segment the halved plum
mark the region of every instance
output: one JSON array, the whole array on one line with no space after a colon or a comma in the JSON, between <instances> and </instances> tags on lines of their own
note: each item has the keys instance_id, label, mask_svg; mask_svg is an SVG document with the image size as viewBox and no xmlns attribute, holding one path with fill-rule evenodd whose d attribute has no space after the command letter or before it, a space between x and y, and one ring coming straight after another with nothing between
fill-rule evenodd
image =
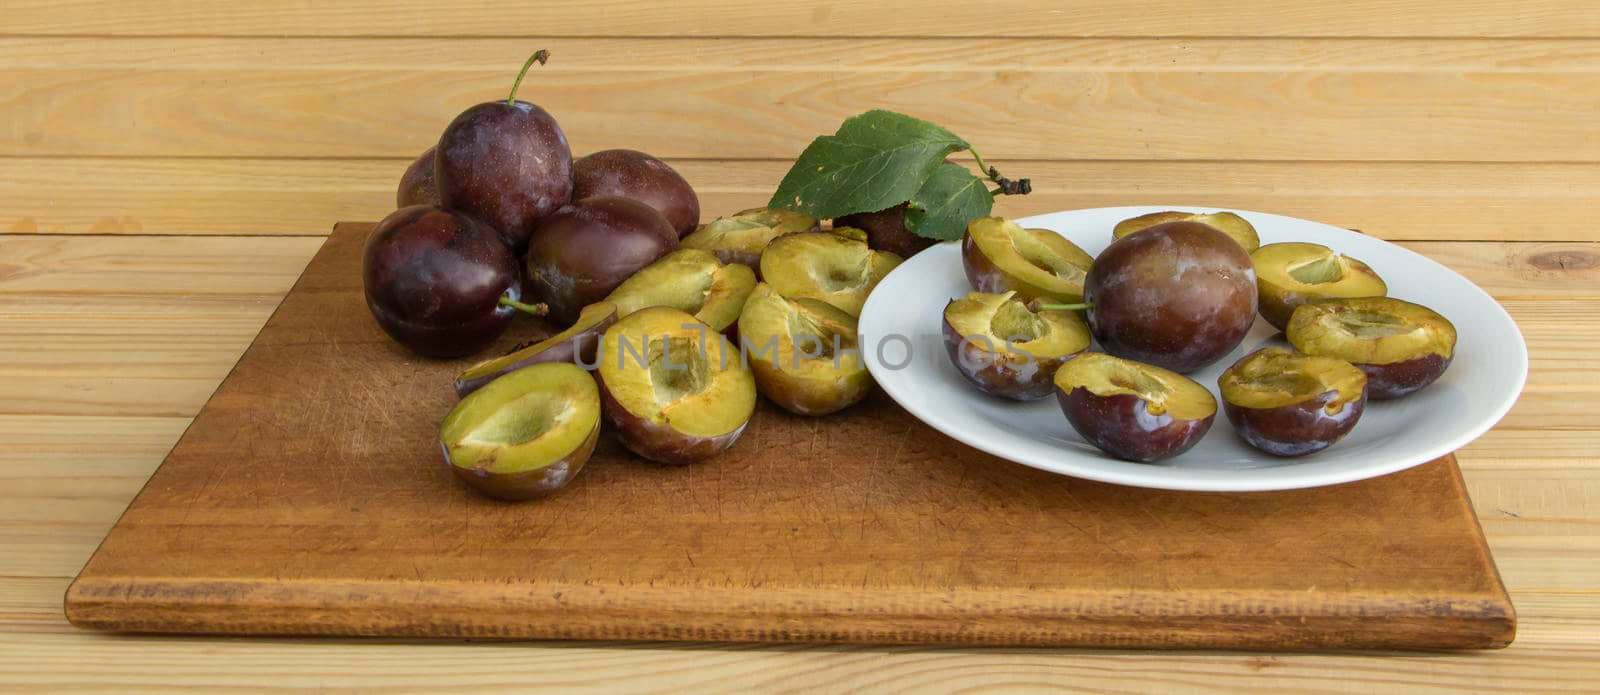
<instances>
[{"instance_id":1,"label":"halved plum","mask_svg":"<svg viewBox=\"0 0 1600 695\"><path fill-rule=\"evenodd\" d=\"M440 427L439 442L446 462L461 481L483 494L502 500L524 500L545 496L567 485L579 472L593 453L600 430L601 399L593 376L571 363L551 362L526 367L506 374L464 397L445 417Z\"/></svg>"},{"instance_id":2,"label":"halved plum","mask_svg":"<svg viewBox=\"0 0 1600 695\"><path fill-rule=\"evenodd\" d=\"M1285 330L1295 307L1312 300L1332 298L1380 297L1387 294L1387 284L1364 262L1337 253L1328 247L1313 243L1290 242L1264 245L1250 255L1256 271L1260 315L1280 330Z\"/></svg>"},{"instance_id":3,"label":"halved plum","mask_svg":"<svg viewBox=\"0 0 1600 695\"><path fill-rule=\"evenodd\" d=\"M875 384L861 359L856 318L829 304L813 298L784 298L762 282L750 295L738 322L741 349L751 368L759 391L777 405L796 414L813 416L830 414L861 401Z\"/></svg>"},{"instance_id":4,"label":"halved plum","mask_svg":"<svg viewBox=\"0 0 1600 695\"><path fill-rule=\"evenodd\" d=\"M948 303L943 313L942 329L947 352L960 373L984 393L1016 400L1035 400L1049 396L1054 389L1053 376L1060 366L1089 347L1091 340L1089 329L1077 312L1066 310L1035 310L1022 301L1014 291L997 294L974 292Z\"/></svg>"},{"instance_id":5,"label":"halved plum","mask_svg":"<svg viewBox=\"0 0 1600 695\"><path fill-rule=\"evenodd\" d=\"M738 318L746 300L756 283L754 271L745 265L720 261L714 253L700 249L678 249L640 270L619 285L606 299L616 305L619 317L625 317L641 309L653 306L667 306L689 313L718 332L727 331Z\"/></svg>"},{"instance_id":6,"label":"halved plum","mask_svg":"<svg viewBox=\"0 0 1600 695\"><path fill-rule=\"evenodd\" d=\"M578 363L582 365L594 365L595 356L601 334L617 319L616 305L603 301L584 307L573 325L562 331L541 341L514 350L504 355L479 362L457 376L454 387L459 397L463 397L502 375L535 364L554 362Z\"/></svg>"},{"instance_id":7,"label":"halved plum","mask_svg":"<svg viewBox=\"0 0 1600 695\"><path fill-rule=\"evenodd\" d=\"M1445 372L1452 360L1457 337L1456 329L1449 320L1424 306L1388 297L1316 300L1296 308L1286 330L1289 341L1303 353L1340 359L1352 363L1368 377L1368 397L1374 400L1386 400L1406 396L1431 384Z\"/></svg>"},{"instance_id":8,"label":"halved plum","mask_svg":"<svg viewBox=\"0 0 1600 695\"><path fill-rule=\"evenodd\" d=\"M1362 371L1344 360L1300 354L1280 347L1266 347L1249 354L1224 371L1218 381L1224 404L1224 410L1238 434L1253 447L1277 456L1301 456L1327 448L1350 432L1362 415L1367 393L1367 378Z\"/></svg>"},{"instance_id":9,"label":"halved plum","mask_svg":"<svg viewBox=\"0 0 1600 695\"><path fill-rule=\"evenodd\" d=\"M1215 417L1217 406L1215 399L1205 387L1183 375L1158 367L1101 353L1084 353L1066 362L1054 375L1058 401L1069 423L1092 444L1114 457L1135 462L1153 462L1177 456L1194 446L1208 431Z\"/></svg>"},{"instance_id":10,"label":"halved plum","mask_svg":"<svg viewBox=\"0 0 1600 695\"><path fill-rule=\"evenodd\" d=\"M775 240L762 253L760 267L762 279L784 297L810 297L830 304L853 316L859 316L862 307L873 288L903 260L897 255L868 248L863 231L840 228L829 232L791 234Z\"/></svg>"},{"instance_id":11,"label":"halved plum","mask_svg":"<svg viewBox=\"0 0 1600 695\"><path fill-rule=\"evenodd\" d=\"M998 293L1013 291L1026 300L1037 299L1052 302L1076 303L1082 301L1084 279L1094 259L1070 240L1050 230L1023 228L1007 219L996 217L984 217L970 223L962 243L963 266L970 283L979 292Z\"/></svg>"},{"instance_id":12,"label":"halved plum","mask_svg":"<svg viewBox=\"0 0 1600 695\"><path fill-rule=\"evenodd\" d=\"M659 306L642 309L618 320L603 336L598 356L603 412L624 446L645 459L679 466L708 458L727 450L740 436L753 414L756 400L755 382L738 349L726 338L682 310Z\"/></svg>"},{"instance_id":13,"label":"halved plum","mask_svg":"<svg viewBox=\"0 0 1600 695\"><path fill-rule=\"evenodd\" d=\"M738 212L728 217L720 217L703 225L682 239L680 247L710 250L724 263L739 263L757 270L762 251L775 239L788 234L820 231L818 220L798 212L783 209L753 208Z\"/></svg>"},{"instance_id":14,"label":"halved plum","mask_svg":"<svg viewBox=\"0 0 1600 695\"><path fill-rule=\"evenodd\" d=\"M1149 213L1124 220L1115 225L1113 231L1113 240L1120 239L1130 234L1161 224L1177 221L1188 221L1202 223L1221 231L1236 242L1249 254L1261 247L1259 237L1253 225L1243 217L1232 212L1198 213L1174 210Z\"/></svg>"}]
</instances>

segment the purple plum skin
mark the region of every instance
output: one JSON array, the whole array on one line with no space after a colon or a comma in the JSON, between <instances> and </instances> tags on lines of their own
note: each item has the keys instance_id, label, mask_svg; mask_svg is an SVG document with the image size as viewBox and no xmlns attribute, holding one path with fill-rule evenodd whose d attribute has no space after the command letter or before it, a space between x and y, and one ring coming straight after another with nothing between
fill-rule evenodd
<instances>
[{"instance_id":1,"label":"purple plum skin","mask_svg":"<svg viewBox=\"0 0 1600 695\"><path fill-rule=\"evenodd\" d=\"M1215 413L1202 419L1186 420L1173 418L1170 414L1152 415L1148 412L1145 401L1137 396L1122 394L1099 396L1085 388L1077 387L1068 392L1058 388L1057 395L1059 404L1068 421L1077 432L1099 449L1119 459L1145 463L1171 458L1185 452L1201 440L1215 419Z\"/></svg>"},{"instance_id":2,"label":"purple plum skin","mask_svg":"<svg viewBox=\"0 0 1600 695\"><path fill-rule=\"evenodd\" d=\"M364 248L363 281L367 305L382 329L401 344L422 355L433 357L456 357L472 354L487 346L506 330L518 310L500 304L501 297L521 301L521 280L516 258L493 231L463 214L426 206L411 206L392 213L373 229Z\"/></svg>"},{"instance_id":3,"label":"purple plum skin","mask_svg":"<svg viewBox=\"0 0 1600 695\"><path fill-rule=\"evenodd\" d=\"M570 201L573 187L571 149L564 134L554 117L538 106L525 102L491 101L474 106L461 113L445 129L436 147L435 178L442 206L471 215L495 228L508 246L519 252L524 248L536 224Z\"/></svg>"},{"instance_id":4,"label":"purple plum skin","mask_svg":"<svg viewBox=\"0 0 1600 695\"><path fill-rule=\"evenodd\" d=\"M1048 397L1055 389L1053 377L1058 368L1078 353L1050 358L1033 358L1016 355L997 354L984 346L981 339L969 340L962 336L946 319L942 324L942 332L947 353L958 371L984 394L1021 401L1033 401Z\"/></svg>"},{"instance_id":5,"label":"purple plum skin","mask_svg":"<svg viewBox=\"0 0 1600 695\"><path fill-rule=\"evenodd\" d=\"M646 204L630 199L611 196L585 198L561 209L541 223L530 240L526 266L528 285L541 300L549 305L551 318L563 324L571 324L583 306L605 299L624 279L676 248L678 244L677 233L660 213Z\"/></svg>"},{"instance_id":6,"label":"purple plum skin","mask_svg":"<svg viewBox=\"0 0 1600 695\"><path fill-rule=\"evenodd\" d=\"M646 153L624 149L615 149L596 152L577 160L573 166L574 187L572 198L578 200L598 196L614 196L634 199L653 207L664 216L681 237L695 230L700 218L700 204L697 194L686 180L666 163Z\"/></svg>"},{"instance_id":7,"label":"purple plum skin","mask_svg":"<svg viewBox=\"0 0 1600 695\"><path fill-rule=\"evenodd\" d=\"M1421 357L1388 364L1355 364L1368 376L1368 397L1374 400L1389 400L1401 398L1422 389L1437 380L1448 368L1452 359L1436 354L1428 354Z\"/></svg>"},{"instance_id":8,"label":"purple plum skin","mask_svg":"<svg viewBox=\"0 0 1600 695\"><path fill-rule=\"evenodd\" d=\"M905 225L906 203L876 212L850 214L834 219L833 227L851 227L863 230L867 234L869 248L891 252L904 258L908 258L934 245L938 240L919 236L908 230Z\"/></svg>"},{"instance_id":9,"label":"purple plum skin","mask_svg":"<svg viewBox=\"0 0 1600 695\"><path fill-rule=\"evenodd\" d=\"M1238 435L1252 446L1273 456L1291 457L1307 455L1328 448L1351 431L1360 419L1367 396L1365 392L1333 414L1327 413L1324 406L1338 394L1334 390L1300 403L1270 408L1250 408L1224 402L1224 410Z\"/></svg>"},{"instance_id":10,"label":"purple plum skin","mask_svg":"<svg viewBox=\"0 0 1600 695\"><path fill-rule=\"evenodd\" d=\"M1093 305L1086 313L1093 335L1109 354L1184 373L1195 371L1230 353L1248 333L1255 320L1258 300L1252 261L1242 248L1225 234L1198 222L1178 221L1156 225L1116 241L1097 257L1085 279L1085 301Z\"/></svg>"},{"instance_id":11,"label":"purple plum skin","mask_svg":"<svg viewBox=\"0 0 1600 695\"><path fill-rule=\"evenodd\" d=\"M435 180L435 147L430 147L406 169L401 179L397 192L397 207L401 208L416 205L440 206L440 198Z\"/></svg>"}]
</instances>

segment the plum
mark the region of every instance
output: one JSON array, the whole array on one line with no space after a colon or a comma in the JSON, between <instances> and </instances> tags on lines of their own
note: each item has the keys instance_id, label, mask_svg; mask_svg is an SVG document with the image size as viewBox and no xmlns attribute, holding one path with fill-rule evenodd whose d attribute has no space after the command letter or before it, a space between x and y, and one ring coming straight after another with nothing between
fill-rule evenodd
<instances>
[{"instance_id":1,"label":"plum","mask_svg":"<svg viewBox=\"0 0 1600 695\"><path fill-rule=\"evenodd\" d=\"M723 264L711 251L679 248L640 270L622 283L609 295L608 300L616 305L620 318L650 306L669 306L691 314L720 333L728 331L739 317L747 298L757 283L753 271L743 264Z\"/></svg>"},{"instance_id":2,"label":"plum","mask_svg":"<svg viewBox=\"0 0 1600 695\"><path fill-rule=\"evenodd\" d=\"M1142 215L1121 221L1114 226L1113 233L1114 240L1159 224L1175 221L1189 221L1207 224L1229 236L1248 253L1254 252L1260 245L1259 237L1253 225L1243 217L1231 212L1197 213L1178 211L1162 211Z\"/></svg>"},{"instance_id":3,"label":"plum","mask_svg":"<svg viewBox=\"0 0 1600 695\"><path fill-rule=\"evenodd\" d=\"M599 440L601 401L594 377L571 363L543 363L512 371L466 396L451 409L440 426L439 441L446 462L460 480L484 495L510 502L547 496L568 484L586 464Z\"/></svg>"},{"instance_id":4,"label":"plum","mask_svg":"<svg viewBox=\"0 0 1600 695\"><path fill-rule=\"evenodd\" d=\"M1327 247L1311 243L1290 242L1264 245L1251 255L1257 275L1260 315L1279 330L1285 330L1295 307L1314 299L1386 296L1387 284L1364 262L1336 253Z\"/></svg>"},{"instance_id":5,"label":"plum","mask_svg":"<svg viewBox=\"0 0 1600 695\"><path fill-rule=\"evenodd\" d=\"M700 203L695 191L681 175L664 162L646 153L625 149L612 149L593 153L577 160L573 165L574 186L572 196L574 200L597 196L616 196L634 199L651 206L663 215L681 237L694 230L700 219Z\"/></svg>"},{"instance_id":6,"label":"plum","mask_svg":"<svg viewBox=\"0 0 1600 695\"><path fill-rule=\"evenodd\" d=\"M821 231L816 219L795 211L767 208L751 208L727 217L720 217L700 227L680 241L683 247L712 251L723 263L740 263L758 271L760 257L767 245L776 238L792 233Z\"/></svg>"},{"instance_id":7,"label":"plum","mask_svg":"<svg viewBox=\"0 0 1600 695\"><path fill-rule=\"evenodd\" d=\"M635 200L612 196L599 196L581 200L564 207L541 222L530 239L526 264L528 285L550 308L550 315L564 324L575 320L582 307L604 299L631 275L675 249L678 243L677 234L663 216L653 208Z\"/></svg>"},{"instance_id":8,"label":"plum","mask_svg":"<svg viewBox=\"0 0 1600 695\"><path fill-rule=\"evenodd\" d=\"M1086 314L1095 337L1108 353L1184 373L1194 371L1226 355L1244 339L1255 319L1258 299L1251 259L1236 242L1211 226L1191 221L1163 223L1116 240L1096 258L1085 279L1085 300L1092 305Z\"/></svg>"},{"instance_id":9,"label":"plum","mask_svg":"<svg viewBox=\"0 0 1600 695\"><path fill-rule=\"evenodd\" d=\"M1047 397L1054 390L1053 375L1062 364L1089 347L1091 340L1088 328L1076 312L1064 310L1036 310L1028 306L1013 292L994 294L974 292L948 303L943 313L942 330L947 351L956 368L983 393L1015 400L1035 400Z\"/></svg>"},{"instance_id":10,"label":"plum","mask_svg":"<svg viewBox=\"0 0 1600 695\"><path fill-rule=\"evenodd\" d=\"M521 280L516 258L492 230L461 214L427 206L413 206L394 211L373 229L365 244L363 256L363 284L367 305L380 327L396 341L418 353L429 357L455 357L471 354L487 346L506 330L519 308L539 315L544 308L521 304Z\"/></svg>"},{"instance_id":11,"label":"plum","mask_svg":"<svg viewBox=\"0 0 1600 695\"><path fill-rule=\"evenodd\" d=\"M621 318L604 334L598 355L603 413L625 447L644 458L666 464L683 465L718 455L733 445L751 419L757 398L753 376L730 341L687 313L668 307L650 307Z\"/></svg>"},{"instance_id":12,"label":"plum","mask_svg":"<svg viewBox=\"0 0 1600 695\"><path fill-rule=\"evenodd\" d=\"M438 207L441 203L438 188L435 182L435 167L436 147L430 147L407 167L401 179L397 192L397 207L408 207L414 205L428 205Z\"/></svg>"},{"instance_id":13,"label":"plum","mask_svg":"<svg viewBox=\"0 0 1600 695\"><path fill-rule=\"evenodd\" d=\"M1361 370L1342 360L1300 354L1278 347L1267 347L1247 355L1223 372L1218 381L1226 415L1241 438L1255 448L1277 456L1302 456L1327 448L1350 432L1362 415L1367 395L1367 378Z\"/></svg>"},{"instance_id":14,"label":"plum","mask_svg":"<svg viewBox=\"0 0 1600 695\"><path fill-rule=\"evenodd\" d=\"M1054 375L1058 403L1071 426L1094 446L1117 458L1138 462L1153 462L1177 456L1197 444L1213 423L1217 408L1215 399L1205 387L1182 375L1162 368L1100 353L1084 353L1066 362Z\"/></svg>"},{"instance_id":15,"label":"plum","mask_svg":"<svg viewBox=\"0 0 1600 695\"><path fill-rule=\"evenodd\" d=\"M1084 278L1094 259L1074 243L1057 233L1044 229L1026 229L1004 218L984 217L970 223L962 242L962 256L965 273L975 290L987 293L1017 292L1022 299L1072 303L1082 301Z\"/></svg>"},{"instance_id":16,"label":"plum","mask_svg":"<svg viewBox=\"0 0 1600 695\"><path fill-rule=\"evenodd\" d=\"M902 204L877 212L856 213L842 216L833 220L834 227L849 227L863 230L866 234L868 244L871 248L895 254L903 258L908 258L938 242L938 240L919 236L905 227L905 215L907 204Z\"/></svg>"},{"instance_id":17,"label":"plum","mask_svg":"<svg viewBox=\"0 0 1600 695\"><path fill-rule=\"evenodd\" d=\"M1289 341L1303 353L1349 361L1367 375L1368 397L1374 400L1396 399L1413 393L1436 381L1450 365L1457 340L1456 330L1450 321L1427 307L1397 299L1384 297L1317 300L1301 305L1294 310L1286 331Z\"/></svg>"},{"instance_id":18,"label":"plum","mask_svg":"<svg viewBox=\"0 0 1600 695\"><path fill-rule=\"evenodd\" d=\"M520 253L526 246L535 225L570 201L573 187L571 150L565 135L553 116L537 105L515 99L517 89L534 61L542 62L549 54L540 50L523 67L507 99L478 104L461 113L444 130L436 147L435 177L442 207L464 212L494 227L508 246Z\"/></svg>"},{"instance_id":19,"label":"plum","mask_svg":"<svg viewBox=\"0 0 1600 695\"><path fill-rule=\"evenodd\" d=\"M746 302L737 324L742 353L750 365L760 393L785 410L801 415L818 416L839 411L864 399L870 392L874 382L861 359L856 317L820 300L805 297L785 298L763 283L756 286Z\"/></svg>"},{"instance_id":20,"label":"plum","mask_svg":"<svg viewBox=\"0 0 1600 695\"><path fill-rule=\"evenodd\" d=\"M830 304L853 316L858 316L870 292L887 274L901 263L902 259L895 254L870 249L864 239L837 228L832 232L821 232L792 234L777 239L768 245L760 259L760 272L763 280L784 297L811 297Z\"/></svg>"}]
</instances>

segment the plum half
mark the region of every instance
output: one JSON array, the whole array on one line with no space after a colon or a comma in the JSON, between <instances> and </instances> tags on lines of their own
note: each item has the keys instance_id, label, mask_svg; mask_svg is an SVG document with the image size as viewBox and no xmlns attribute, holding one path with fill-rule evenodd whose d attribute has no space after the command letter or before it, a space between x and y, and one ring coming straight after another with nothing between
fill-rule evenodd
<instances>
[{"instance_id":1,"label":"plum half","mask_svg":"<svg viewBox=\"0 0 1600 695\"><path fill-rule=\"evenodd\" d=\"M1121 221L1114 226L1113 233L1114 240L1159 224L1176 221L1188 221L1202 223L1221 231L1241 246L1247 253L1251 253L1260 247L1259 237L1253 225L1243 217L1231 212L1199 213L1180 211L1162 211L1142 215Z\"/></svg>"},{"instance_id":2,"label":"plum half","mask_svg":"<svg viewBox=\"0 0 1600 695\"><path fill-rule=\"evenodd\" d=\"M565 486L577 475L594 451L600 430L601 402L594 378L580 367L569 363L545 363L526 367L505 375L466 396L453 407L440 425L439 442L446 462L461 481L485 495L504 500L524 500L545 496Z\"/></svg>"},{"instance_id":3,"label":"plum half","mask_svg":"<svg viewBox=\"0 0 1600 695\"><path fill-rule=\"evenodd\" d=\"M965 273L975 290L987 293L1017 292L1024 300L1037 299L1052 302L1076 303L1082 300L1084 279L1094 259L1070 240L1050 230L1023 228L1011 221L996 217L984 217L970 223L962 243L962 256Z\"/></svg>"},{"instance_id":4,"label":"plum half","mask_svg":"<svg viewBox=\"0 0 1600 695\"><path fill-rule=\"evenodd\" d=\"M1252 446L1273 455L1289 457L1306 455L1329 447L1351 431L1363 413L1367 391L1367 378L1361 370L1342 360L1301 354L1283 348L1267 347L1247 355L1224 371L1218 381L1226 415L1240 437Z\"/></svg>"},{"instance_id":5,"label":"plum half","mask_svg":"<svg viewBox=\"0 0 1600 695\"><path fill-rule=\"evenodd\" d=\"M1053 376L1060 407L1073 428L1092 444L1114 457L1134 462L1153 462L1177 456L1198 443L1213 423L1217 408L1216 400L1205 387L1183 375L1158 367L1099 353L1084 353L1066 362Z\"/></svg>"},{"instance_id":6,"label":"plum half","mask_svg":"<svg viewBox=\"0 0 1600 695\"><path fill-rule=\"evenodd\" d=\"M766 208L754 208L738 212L731 216L718 218L701 226L680 241L683 247L712 251L724 263L740 263L754 269L758 268L761 254L772 240L788 234L821 231L817 219L794 211Z\"/></svg>"},{"instance_id":7,"label":"plum half","mask_svg":"<svg viewBox=\"0 0 1600 695\"><path fill-rule=\"evenodd\" d=\"M1316 300L1296 308L1286 330L1289 341L1303 353L1348 361L1367 375L1368 397L1377 400L1400 398L1423 388L1437 380L1450 365L1457 338L1456 330L1450 321L1427 307L1397 299L1384 297Z\"/></svg>"},{"instance_id":8,"label":"plum half","mask_svg":"<svg viewBox=\"0 0 1600 695\"><path fill-rule=\"evenodd\" d=\"M874 383L861 358L856 318L829 304L813 298L784 298L764 283L757 285L747 300L737 323L742 354L748 361L760 393L785 410L801 415L818 416L836 412L860 401L868 395Z\"/></svg>"},{"instance_id":9,"label":"plum half","mask_svg":"<svg viewBox=\"0 0 1600 695\"><path fill-rule=\"evenodd\" d=\"M618 309L619 317L625 317L641 309L653 306L667 306L689 313L718 332L725 332L737 321L747 298L757 283L753 270L740 264L724 264L711 252L698 249L678 249L640 270L619 285L608 298Z\"/></svg>"},{"instance_id":10,"label":"plum half","mask_svg":"<svg viewBox=\"0 0 1600 695\"><path fill-rule=\"evenodd\" d=\"M695 191L679 173L660 159L639 151L624 149L614 149L596 152L576 160L572 166L574 186L572 196L573 201L596 196L620 196L640 201L654 208L664 216L680 236L687 234L699 223L700 203Z\"/></svg>"},{"instance_id":11,"label":"plum half","mask_svg":"<svg viewBox=\"0 0 1600 695\"><path fill-rule=\"evenodd\" d=\"M661 463L681 465L709 458L731 447L748 424L756 403L756 388L750 369L744 365L738 349L726 338L683 311L667 307L649 307L621 318L604 333L598 355L603 413L625 447L644 458Z\"/></svg>"},{"instance_id":12,"label":"plum half","mask_svg":"<svg viewBox=\"0 0 1600 695\"><path fill-rule=\"evenodd\" d=\"M603 299L634 273L675 249L678 244L677 233L660 213L646 204L628 198L600 196L585 199L564 207L543 220L534 231L529 243L526 265L528 286L549 306L551 317L566 324L575 320L581 308Z\"/></svg>"},{"instance_id":13,"label":"plum half","mask_svg":"<svg viewBox=\"0 0 1600 695\"><path fill-rule=\"evenodd\" d=\"M1049 396L1054 389L1053 376L1060 366L1089 347L1091 339L1087 325L1074 310L1033 310L1013 292L998 294L974 292L948 303L943 313L942 331L948 355L958 370L981 391L987 394L1017 400L1035 400Z\"/></svg>"},{"instance_id":14,"label":"plum half","mask_svg":"<svg viewBox=\"0 0 1600 695\"><path fill-rule=\"evenodd\" d=\"M1116 240L1096 258L1085 279L1085 300L1092 304L1086 314L1095 337L1108 353L1184 373L1204 367L1232 351L1247 335L1256 317L1258 296L1250 257L1233 240L1213 227L1198 222L1178 221L1160 224Z\"/></svg>"},{"instance_id":15,"label":"plum half","mask_svg":"<svg viewBox=\"0 0 1600 695\"><path fill-rule=\"evenodd\" d=\"M609 302L598 302L583 308L577 320L568 328L552 336L529 345L520 347L504 355L476 363L458 375L454 383L456 394L463 397L502 375L535 364L554 362L576 363L582 366L593 366L600 336L617 319L617 307Z\"/></svg>"},{"instance_id":16,"label":"plum half","mask_svg":"<svg viewBox=\"0 0 1600 695\"><path fill-rule=\"evenodd\" d=\"M1279 330L1285 330L1296 306L1317 299L1386 296L1387 284L1366 263L1337 253L1328 247L1313 243L1289 242L1264 245L1251 254L1257 277L1259 308L1261 316Z\"/></svg>"},{"instance_id":17,"label":"plum half","mask_svg":"<svg viewBox=\"0 0 1600 695\"><path fill-rule=\"evenodd\" d=\"M838 308L853 316L858 316L871 290L892 270L903 261L898 255L869 248L866 240L836 231L793 234L776 239L761 253L760 268L762 279L784 297L808 297L821 300Z\"/></svg>"}]
</instances>

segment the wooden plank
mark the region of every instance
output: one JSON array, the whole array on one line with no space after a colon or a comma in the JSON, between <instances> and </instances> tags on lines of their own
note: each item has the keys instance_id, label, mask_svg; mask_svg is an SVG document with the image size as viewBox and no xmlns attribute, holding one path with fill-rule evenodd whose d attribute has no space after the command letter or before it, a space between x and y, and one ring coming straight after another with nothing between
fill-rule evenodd
<instances>
[{"instance_id":1,"label":"wooden plank","mask_svg":"<svg viewBox=\"0 0 1600 695\"><path fill-rule=\"evenodd\" d=\"M1010 216L1106 205L1194 203L1275 212L1353 228L1390 240L1597 241L1600 234L1588 211L1600 207L1600 164L1351 162L1221 162L1000 160L990 163L1035 182L1032 196L1002 198L996 212ZM332 219L379 219L394 207L394 187L408 159L274 159L56 158L0 157L0 232L55 234L325 234ZM670 161L697 189L706 218L764 204L792 162L785 160L677 160Z\"/></svg>"},{"instance_id":2,"label":"wooden plank","mask_svg":"<svg viewBox=\"0 0 1600 695\"><path fill-rule=\"evenodd\" d=\"M321 240L316 238L254 238L0 237L0 320L0 355L0 413L127 416L193 416L257 331ZM1600 430L1600 408L1574 408L1572 402L1600 401L1600 383L1593 376L1588 346L1600 343L1600 317L1591 300L1600 297L1600 261L1594 244L1496 244L1417 242L1406 245L1448 264L1501 299L1519 322L1533 354L1533 371L1526 394L1502 425L1513 428L1559 427Z\"/></svg>"},{"instance_id":3,"label":"wooden plank","mask_svg":"<svg viewBox=\"0 0 1600 695\"><path fill-rule=\"evenodd\" d=\"M1588 643L1518 648L1487 654L1379 655L1252 654L1022 649L936 649L896 647L828 647L625 644L411 644L374 641L211 639L156 637L121 638L80 634L16 634L0 637L0 671L22 691L89 692L255 691L270 683L270 689L420 691L464 693L546 690L580 693L655 691L708 693L878 691L890 685L907 692L958 690L1032 690L1065 683L1084 691L1171 693L1415 692L1420 693L1580 693L1589 691L1600 672L1592 665L1600 651Z\"/></svg>"},{"instance_id":4,"label":"wooden plank","mask_svg":"<svg viewBox=\"0 0 1600 695\"><path fill-rule=\"evenodd\" d=\"M1089 691L1166 693L1411 692L1581 693L1591 689L1598 672L1593 663L1600 651L1588 644L1509 650L1489 654L1335 655L1164 653L1158 656L1136 651L1055 651L1028 649L928 649L924 648L613 644L400 644L374 641L126 638L76 634L0 635L0 669L18 688L56 692L169 692L183 688L209 692L271 688L430 691L461 693L545 690L604 693L643 691L717 693L881 690L890 685L908 692L959 690L1031 690L1059 683Z\"/></svg>"},{"instance_id":5,"label":"wooden plank","mask_svg":"<svg viewBox=\"0 0 1600 695\"><path fill-rule=\"evenodd\" d=\"M34 38L0 34L0 65L18 69L163 69L202 70L274 67L302 70L371 70L508 72L536 46L550 50L554 57L543 70L626 70L645 66L688 73L754 69L851 72L915 70L949 72L989 72L997 70L1183 72L1210 71L1348 72L1389 71L1592 73L1600 69L1600 48L1588 39L1420 38L1349 39L1245 37L1117 38L978 38L808 37L802 38L694 37L572 38L544 35L533 38L324 38L258 37Z\"/></svg>"},{"instance_id":6,"label":"wooden plank","mask_svg":"<svg viewBox=\"0 0 1600 695\"><path fill-rule=\"evenodd\" d=\"M0 576L67 577L76 573L188 424L190 418L0 415L0 440L9 443L0 453L0 528ZM1522 430L1498 427L1463 450L1458 457L1493 549L1519 558L1515 564L1500 563L1511 589L1519 591L1585 586L1583 577L1593 569L1580 551L1593 540L1600 513L1588 492L1600 483L1592 444L1600 438L1600 430ZM1558 540L1552 544L1541 540L1546 535Z\"/></svg>"},{"instance_id":7,"label":"wooden plank","mask_svg":"<svg viewBox=\"0 0 1600 695\"><path fill-rule=\"evenodd\" d=\"M830 420L828 428L762 407L740 443L711 466L641 467L608 437L597 448L581 489L518 508L483 503L435 467L416 467L438 448L431 428L454 394L434 386L456 366L362 346L387 344L360 304L359 252L370 225L339 225L233 371L69 589L65 611L74 624L119 631L482 637L1298 648L1494 648L1509 643L1515 621L1450 457L1379 480L1271 495L1193 495L1152 490L1133 498L1120 488L1009 466L936 434L880 395ZM779 467L761 464L799 441L812 450Z\"/></svg>"},{"instance_id":8,"label":"wooden plank","mask_svg":"<svg viewBox=\"0 0 1600 695\"><path fill-rule=\"evenodd\" d=\"M792 158L817 134L833 131L843 117L877 106L931 118L962 134L992 158L1157 160L1600 161L1600 139L1588 125L1600 88L1593 57L1571 56L1568 44L1557 44L1557 68L1533 69L1406 67L1195 66L1186 70L1096 65L1017 66L951 70L912 65L855 68L823 64L728 66L684 61L583 64L583 54L542 67L524 95L555 113L578 151L626 145L668 157ZM317 45L306 41L244 63L239 46L197 47L173 64L106 65L123 47L120 41L94 37L43 61L33 43L15 60L0 52L0 95L9 103L10 127L0 131L0 156L407 157L419 152L467 105L502 96L525 48L504 54L492 65L439 68L431 60L442 51L395 56L391 45L329 65ZM128 51L156 50L143 42Z\"/></svg>"},{"instance_id":9,"label":"wooden plank","mask_svg":"<svg viewBox=\"0 0 1600 695\"><path fill-rule=\"evenodd\" d=\"M7 33L39 35L267 35L370 36L374 35L511 36L550 33L566 36L1031 36L1054 37L1097 36L1600 36L1600 21L1585 0L1540 0L1512 5L1484 0L1461 0L1445 8L1420 0L1354 0L1338 3L1261 0L1209 1L1155 0L1128 5L1080 0L1010 3L1002 10L956 0L887 3L859 0L752 5L721 0L698 0L667 5L640 0L609 3L604 12L587 3L558 2L512 7L486 0L453 3L448 13L422 0L366 0L325 4L278 0L240 4L225 0L117 2L113 0L12 0L8 5Z\"/></svg>"}]
</instances>

